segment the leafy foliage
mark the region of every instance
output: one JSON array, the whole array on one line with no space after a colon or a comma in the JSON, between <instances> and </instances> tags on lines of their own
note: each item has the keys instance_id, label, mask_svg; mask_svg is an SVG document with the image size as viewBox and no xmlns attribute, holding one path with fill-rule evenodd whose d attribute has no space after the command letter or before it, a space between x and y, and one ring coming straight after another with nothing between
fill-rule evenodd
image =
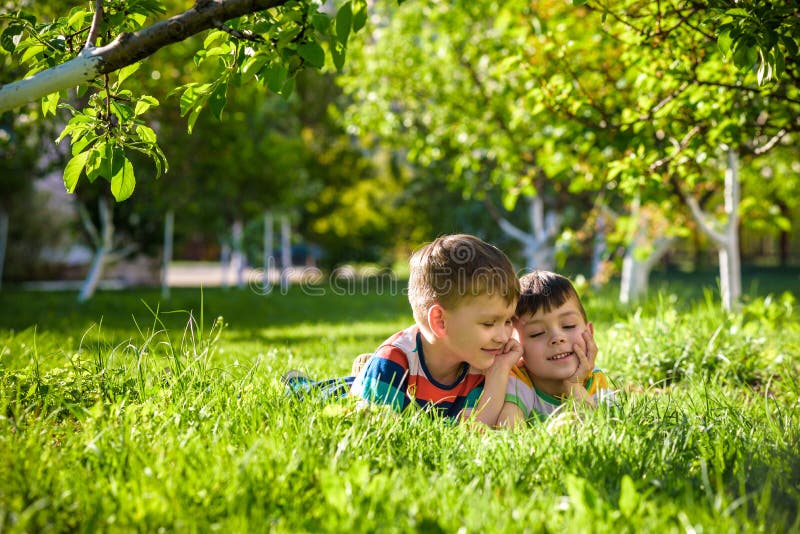
<instances>
[{"instance_id":1,"label":"leafy foliage","mask_svg":"<svg viewBox=\"0 0 800 534\"><path fill-rule=\"evenodd\" d=\"M328 56L341 69L349 35L363 27L366 19L366 0L347 0L334 18L313 2L290 0L264 11L258 11L223 24L208 32L195 56L195 66L204 69L208 81L192 81L174 89L180 97L180 109L191 132L202 110L206 107L220 120L227 102L229 87L252 81L287 98L293 92L297 73L306 67L322 69ZM99 177L109 180L111 192L119 202L133 194L136 181L130 153L136 150L153 160L158 174L168 171L167 161L157 142L157 132L142 119L148 110L160 104L155 97L121 88L123 81L139 68L139 62L78 88L78 96L89 93L85 105L61 104L72 116L60 139L70 136L73 157L65 168L64 179L67 190L73 192L83 174L92 183ZM173 3L154 0L126 0L103 3L99 41L82 46L97 14L87 7L76 7L52 21L37 22L34 6L3 16L6 23L0 36L4 54L14 54L28 70L26 76L57 66L96 46L113 43L115 38L144 28L151 18L163 15ZM66 91L48 96L41 101L44 115L55 114Z\"/></svg>"}]
</instances>

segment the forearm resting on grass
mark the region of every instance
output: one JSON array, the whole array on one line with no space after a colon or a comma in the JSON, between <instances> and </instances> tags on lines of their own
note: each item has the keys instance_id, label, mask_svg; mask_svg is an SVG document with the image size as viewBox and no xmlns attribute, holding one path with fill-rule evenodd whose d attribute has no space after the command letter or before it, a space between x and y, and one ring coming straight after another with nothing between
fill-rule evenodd
<instances>
[{"instance_id":1,"label":"forearm resting on grass","mask_svg":"<svg viewBox=\"0 0 800 534\"><path fill-rule=\"evenodd\" d=\"M485 371L485 379L483 392L475 408L470 415L477 421L491 427L495 427L505 401L506 388L511 370L518 361L522 355L522 348L518 341L512 338L504 346L501 353L496 357L492 366Z\"/></svg>"}]
</instances>

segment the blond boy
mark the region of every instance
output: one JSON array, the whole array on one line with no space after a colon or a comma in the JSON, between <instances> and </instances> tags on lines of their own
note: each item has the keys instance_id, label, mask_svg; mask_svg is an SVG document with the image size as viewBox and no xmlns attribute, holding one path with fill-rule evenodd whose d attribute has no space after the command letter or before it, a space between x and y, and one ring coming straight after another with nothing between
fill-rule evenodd
<instances>
[{"instance_id":1,"label":"blond boy","mask_svg":"<svg viewBox=\"0 0 800 534\"><path fill-rule=\"evenodd\" d=\"M521 344L512 337L512 322L519 293L519 283L510 261L501 250L473 236L460 234L440 237L414 253L411 259L408 295L415 321L414 325L390 337L374 352L355 377L350 394L372 404L387 405L399 412L414 404L425 410L434 410L444 417L471 420L493 425L503 407L510 371L522 354Z\"/></svg>"}]
</instances>

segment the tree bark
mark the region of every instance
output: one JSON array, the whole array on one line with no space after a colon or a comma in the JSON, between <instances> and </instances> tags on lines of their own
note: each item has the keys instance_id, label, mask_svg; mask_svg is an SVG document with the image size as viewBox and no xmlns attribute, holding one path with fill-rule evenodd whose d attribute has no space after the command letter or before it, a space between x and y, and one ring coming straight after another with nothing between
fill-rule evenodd
<instances>
[{"instance_id":1,"label":"tree bark","mask_svg":"<svg viewBox=\"0 0 800 534\"><path fill-rule=\"evenodd\" d=\"M730 147L727 152L727 165L725 173L724 209L727 219L721 230L715 229L695 198L690 195L685 197L687 203L700 228L714 243L718 250L721 293L724 309L728 311L734 311L741 296L741 262L739 246L738 229L739 225L738 210L741 195L738 171L739 164L737 152Z\"/></svg>"},{"instance_id":2,"label":"tree bark","mask_svg":"<svg viewBox=\"0 0 800 534\"><path fill-rule=\"evenodd\" d=\"M182 41L205 30L215 27L218 23L285 4L288 0L198 0L191 9L133 33L121 33L110 44L100 47L95 47L89 44L73 59L55 67L40 72L28 78L0 87L0 113L39 99L51 93L90 81L101 75L110 73L148 57L162 48Z\"/></svg>"},{"instance_id":3,"label":"tree bark","mask_svg":"<svg viewBox=\"0 0 800 534\"><path fill-rule=\"evenodd\" d=\"M641 210L639 200L635 199L632 206L632 214L636 222L636 230L627 248L623 260L619 299L621 303L626 304L632 303L648 293L649 286L649 278L651 271L673 244L674 238L661 235L653 239L648 237L653 219ZM639 258L642 247L653 247L646 258Z\"/></svg>"},{"instance_id":4,"label":"tree bark","mask_svg":"<svg viewBox=\"0 0 800 534\"><path fill-rule=\"evenodd\" d=\"M518 228L506 219L499 216L495 217L500 227L506 234L522 243L523 247L523 254L526 260L526 268L530 270L539 269L550 270L554 269L554 258L555 248L547 243L556 235L560 225L560 220L556 213L552 212L544 215L544 201L540 196L529 197L529 216L532 230L530 234Z\"/></svg>"}]
</instances>

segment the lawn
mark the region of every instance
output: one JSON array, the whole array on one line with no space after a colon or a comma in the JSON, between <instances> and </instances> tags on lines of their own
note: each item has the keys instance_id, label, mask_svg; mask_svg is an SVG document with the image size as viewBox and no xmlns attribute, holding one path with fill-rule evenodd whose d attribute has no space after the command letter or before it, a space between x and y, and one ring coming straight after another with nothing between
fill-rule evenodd
<instances>
[{"instance_id":1,"label":"lawn","mask_svg":"<svg viewBox=\"0 0 800 534\"><path fill-rule=\"evenodd\" d=\"M287 398L277 377L294 367L321 378L346 374L354 355L374 349L385 337L411 323L403 291L324 286L263 296L249 290L179 290L161 304L157 291L103 292L87 304L77 305L74 293L33 293L4 288L0 301L0 532L80 531L278 532L317 531L465 532L620 531L688 532L798 531L800 492L800 421L798 272L753 274L744 282L748 292L741 314L721 312L711 278L663 277L648 300L627 310L616 303L611 289L584 295L600 347L599 362L620 389L619 406L577 416L569 414L516 432L478 432L413 412L395 418L378 411L356 410L350 401L327 402Z\"/></svg>"}]
</instances>

